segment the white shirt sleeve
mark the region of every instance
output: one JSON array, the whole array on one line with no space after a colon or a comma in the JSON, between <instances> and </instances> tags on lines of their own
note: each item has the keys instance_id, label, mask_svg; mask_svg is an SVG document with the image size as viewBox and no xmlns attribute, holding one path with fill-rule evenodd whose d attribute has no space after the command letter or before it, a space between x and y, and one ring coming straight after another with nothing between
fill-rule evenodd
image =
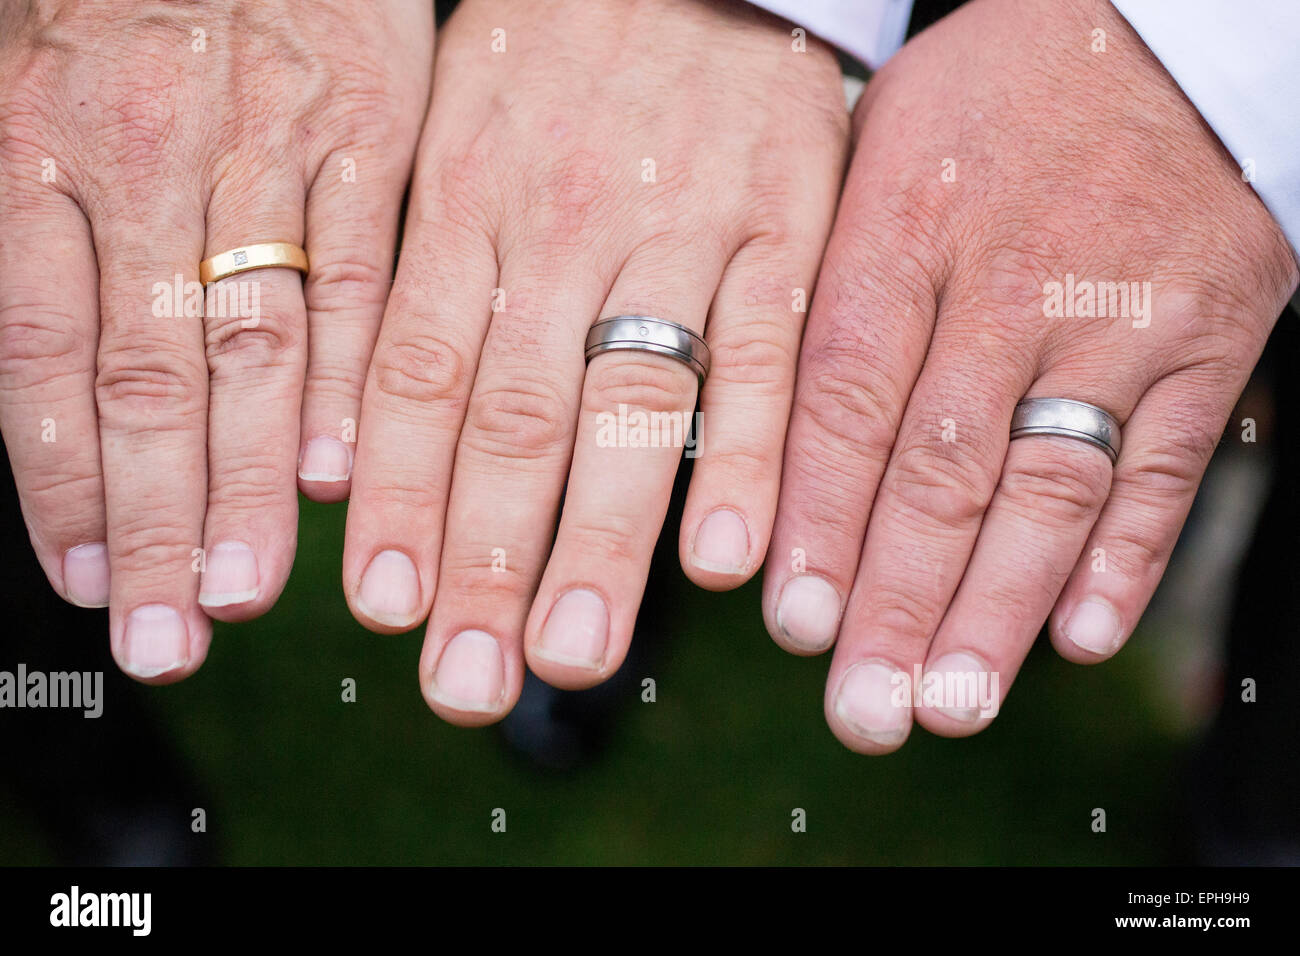
<instances>
[{"instance_id":1,"label":"white shirt sleeve","mask_svg":"<svg viewBox=\"0 0 1300 956\"><path fill-rule=\"evenodd\" d=\"M1176 0L1111 0L1114 5L1154 53L1238 162L1256 191L1283 230L1295 252L1300 251L1300 69L1297 65L1297 52L1300 48L1300 3L1295 0Z\"/></svg>"},{"instance_id":2,"label":"white shirt sleeve","mask_svg":"<svg viewBox=\"0 0 1300 956\"><path fill-rule=\"evenodd\" d=\"M792 21L876 69L903 45L909 23L913 0L749 0L753 4Z\"/></svg>"}]
</instances>

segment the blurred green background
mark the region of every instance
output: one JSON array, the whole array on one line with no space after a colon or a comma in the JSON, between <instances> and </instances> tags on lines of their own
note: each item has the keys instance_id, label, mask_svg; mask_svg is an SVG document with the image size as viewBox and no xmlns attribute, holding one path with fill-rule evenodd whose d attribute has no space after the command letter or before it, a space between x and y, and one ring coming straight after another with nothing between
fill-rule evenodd
<instances>
[{"instance_id":1,"label":"blurred green background","mask_svg":"<svg viewBox=\"0 0 1300 956\"><path fill-rule=\"evenodd\" d=\"M1169 810L1186 741L1153 702L1154 662L1142 652L1142 634L1115 661L1092 669L1068 665L1040 641L996 723L977 738L944 741L918 729L900 753L884 758L856 757L831 737L821 714L826 659L795 659L776 648L762 627L756 584L721 596L696 590L674 569L672 626L658 663L633 683L604 752L591 763L566 774L537 771L506 747L498 729L466 730L445 725L425 707L415 677L422 631L395 637L369 634L353 622L338 587L345 506L304 503L298 558L288 589L272 613L254 623L217 628L208 662L193 679L153 692L162 722L209 796L208 831L220 861L235 864L898 864L1161 863L1171 859ZM9 863L51 862L38 834L20 820L0 818ZM640 701L641 677L656 679L657 702ZM356 679L358 702L341 702L341 681ZM1095 806L1107 811L1107 833L1090 829ZM491 832L492 810L506 810L507 832ZM807 813L807 832L791 832L792 809Z\"/></svg>"}]
</instances>

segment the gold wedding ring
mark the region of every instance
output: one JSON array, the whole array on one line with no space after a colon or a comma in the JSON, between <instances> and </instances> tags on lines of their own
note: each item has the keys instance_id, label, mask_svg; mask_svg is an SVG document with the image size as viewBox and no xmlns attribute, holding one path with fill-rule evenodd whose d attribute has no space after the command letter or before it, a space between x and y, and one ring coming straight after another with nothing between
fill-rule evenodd
<instances>
[{"instance_id":1,"label":"gold wedding ring","mask_svg":"<svg viewBox=\"0 0 1300 956\"><path fill-rule=\"evenodd\" d=\"M227 251L202 261L200 265L200 282L205 286L236 274L255 269L284 267L295 269L305 274L310 270L307 255L301 247L287 242L269 242L250 245Z\"/></svg>"}]
</instances>

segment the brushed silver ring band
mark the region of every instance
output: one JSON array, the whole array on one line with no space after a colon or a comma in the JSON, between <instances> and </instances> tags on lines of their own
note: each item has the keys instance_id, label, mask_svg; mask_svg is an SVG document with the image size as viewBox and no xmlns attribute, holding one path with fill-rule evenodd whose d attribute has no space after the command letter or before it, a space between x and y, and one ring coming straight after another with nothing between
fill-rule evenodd
<instances>
[{"instance_id":1,"label":"brushed silver ring band","mask_svg":"<svg viewBox=\"0 0 1300 956\"><path fill-rule=\"evenodd\" d=\"M592 325L587 335L585 345L585 359L589 363L594 356L603 352L622 350L646 351L676 359L692 368L702 386L710 368L710 351L703 338L693 331L677 323L649 316L622 315L601 319Z\"/></svg>"},{"instance_id":2,"label":"brushed silver ring band","mask_svg":"<svg viewBox=\"0 0 1300 956\"><path fill-rule=\"evenodd\" d=\"M1023 400L1015 407L1009 435L1012 440L1033 435L1049 435L1071 438L1089 443L1105 451L1113 465L1117 460L1121 445L1121 431L1117 420L1104 410L1088 403L1062 398L1035 398Z\"/></svg>"}]
</instances>

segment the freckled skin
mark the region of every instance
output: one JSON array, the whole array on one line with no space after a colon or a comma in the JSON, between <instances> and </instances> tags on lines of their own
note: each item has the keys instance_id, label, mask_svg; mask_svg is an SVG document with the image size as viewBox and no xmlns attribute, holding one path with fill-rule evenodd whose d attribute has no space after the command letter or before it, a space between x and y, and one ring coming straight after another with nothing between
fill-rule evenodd
<instances>
[{"instance_id":1,"label":"freckled skin","mask_svg":"<svg viewBox=\"0 0 1300 956\"><path fill-rule=\"evenodd\" d=\"M0 201L0 421L36 555L56 591L75 604L109 607L110 638L117 662L135 678L165 684L192 673L206 657L212 618L236 622L261 614L275 602L292 564L296 533L297 459L313 436L339 436L343 422L359 417L361 385L390 278L399 207L427 100L435 34L429 4L418 0L233 3L220 0L182 4L59 0L0 6L0 165L7 171ZM258 315L199 315L198 264L211 255L267 240L306 246L313 268L305 282L288 269L263 269L240 274L238 302ZM346 496L346 482L301 482L304 492L323 501ZM32 420L54 422L59 440L42 442ZM337 172L346 162L357 174L347 181Z\"/></svg>"},{"instance_id":2,"label":"freckled skin","mask_svg":"<svg viewBox=\"0 0 1300 956\"><path fill-rule=\"evenodd\" d=\"M976 733L994 719L995 707L882 706L891 673L915 685L917 673L994 678L1003 697L1045 620L1061 655L1082 664L1104 660L1129 636L1160 578L1210 454L1275 320L1297 284L1297 264L1279 228L1192 105L1108 1L974 0L908 44L873 77L853 115L856 148L805 332L781 498L764 587L764 615L775 640L798 654L835 648L826 689L826 719L842 743L866 754L900 747L914 721L946 737ZM1007 439L1011 413L1025 396L1070 398L1104 407L1123 425L1123 449L1114 470L1103 452L1068 438ZM1128 314L1101 294L1069 311L1047 307L1047 291L1077 280L1151 291L1131 301L1143 314ZM1098 27L1109 37L1104 54L1091 49ZM807 564L795 573L786 557L798 548ZM785 589L797 573L816 576L790 592ZM1097 548L1106 554L1106 573L1093 570Z\"/></svg>"}]
</instances>

